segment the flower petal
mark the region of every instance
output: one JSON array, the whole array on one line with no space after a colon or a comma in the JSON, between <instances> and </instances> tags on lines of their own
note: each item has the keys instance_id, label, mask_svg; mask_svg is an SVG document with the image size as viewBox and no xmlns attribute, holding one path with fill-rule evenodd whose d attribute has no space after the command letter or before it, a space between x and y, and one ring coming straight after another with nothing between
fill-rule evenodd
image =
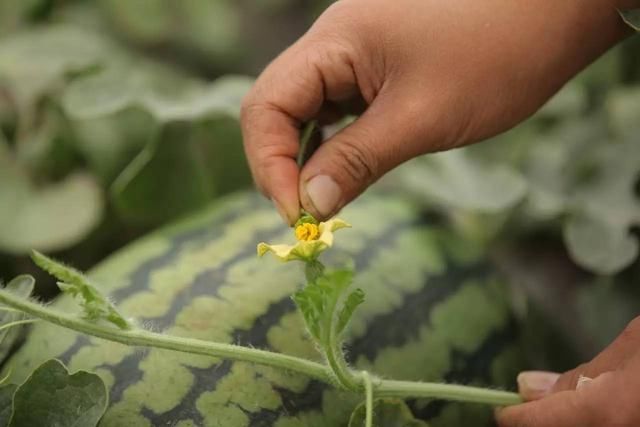
<instances>
[{"instance_id":1,"label":"flower petal","mask_svg":"<svg viewBox=\"0 0 640 427\"><path fill-rule=\"evenodd\" d=\"M343 228L351 227L351 225L340 219L335 218L319 224L320 237L315 240L303 240L299 241L294 245L271 245L264 243L257 244L257 252L259 256L263 256L266 252L271 252L278 258L283 261L300 260L307 261L315 259L322 252L333 245L333 231Z\"/></svg>"},{"instance_id":2,"label":"flower petal","mask_svg":"<svg viewBox=\"0 0 640 427\"><path fill-rule=\"evenodd\" d=\"M271 252L278 258L284 261L295 259L291 257L293 249L294 251L295 246L291 245L271 245L264 243L259 243L257 247L257 251L259 256L263 256L266 252Z\"/></svg>"}]
</instances>

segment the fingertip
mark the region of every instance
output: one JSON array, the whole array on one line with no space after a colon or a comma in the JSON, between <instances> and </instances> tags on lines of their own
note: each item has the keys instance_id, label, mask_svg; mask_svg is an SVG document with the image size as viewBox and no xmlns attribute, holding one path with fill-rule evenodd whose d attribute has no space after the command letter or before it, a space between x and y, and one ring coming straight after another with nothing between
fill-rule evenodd
<instances>
[{"instance_id":1,"label":"fingertip","mask_svg":"<svg viewBox=\"0 0 640 427\"><path fill-rule=\"evenodd\" d=\"M272 202L285 223L292 226L299 217L300 203L298 193L297 183L299 178L298 168L294 160L288 157L272 158L260 173L260 185L263 189L265 194Z\"/></svg>"},{"instance_id":2,"label":"fingertip","mask_svg":"<svg viewBox=\"0 0 640 427\"><path fill-rule=\"evenodd\" d=\"M323 220L327 219L334 215L341 209L344 202L342 189L331 176L323 174L313 177L305 182L301 182L300 195L303 208L314 215L317 218Z\"/></svg>"},{"instance_id":3,"label":"fingertip","mask_svg":"<svg viewBox=\"0 0 640 427\"><path fill-rule=\"evenodd\" d=\"M537 400L542 398L552 393L554 387L560 377L560 374L552 372L540 371L524 371L518 375L517 380L519 392L526 401Z\"/></svg>"}]
</instances>

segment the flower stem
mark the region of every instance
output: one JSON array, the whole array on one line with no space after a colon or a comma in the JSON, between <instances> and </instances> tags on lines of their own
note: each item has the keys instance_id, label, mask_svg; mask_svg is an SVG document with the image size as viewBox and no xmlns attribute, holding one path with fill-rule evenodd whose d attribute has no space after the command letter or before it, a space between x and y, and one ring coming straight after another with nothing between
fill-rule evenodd
<instances>
[{"instance_id":1,"label":"flower stem","mask_svg":"<svg viewBox=\"0 0 640 427\"><path fill-rule=\"evenodd\" d=\"M334 374L330 368L321 364L297 357L261 350L229 344L211 342L192 338L170 336L139 329L120 330L114 327L90 322L72 315L60 312L25 299L5 290L0 290L0 303L50 323L92 336L127 345L167 349L184 353L204 355L271 366L302 374L329 384L334 384ZM375 393L381 397L411 398L427 397L504 406L520 403L521 399L516 393L458 385L388 380L376 380ZM344 367L346 374L352 381L356 378L357 373ZM363 385L359 382L357 387L360 391Z\"/></svg>"},{"instance_id":2,"label":"flower stem","mask_svg":"<svg viewBox=\"0 0 640 427\"><path fill-rule=\"evenodd\" d=\"M367 371L362 371L362 380L365 390L365 427L372 427L373 421L373 386L371 377Z\"/></svg>"}]
</instances>

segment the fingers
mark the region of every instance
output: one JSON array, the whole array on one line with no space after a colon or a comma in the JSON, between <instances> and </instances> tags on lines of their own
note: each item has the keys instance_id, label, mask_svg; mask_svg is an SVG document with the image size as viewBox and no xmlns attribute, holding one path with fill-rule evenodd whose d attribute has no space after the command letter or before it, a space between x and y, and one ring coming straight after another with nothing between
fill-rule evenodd
<instances>
[{"instance_id":1,"label":"fingers","mask_svg":"<svg viewBox=\"0 0 640 427\"><path fill-rule=\"evenodd\" d=\"M427 122L424 118L416 118L424 109L417 105L412 107L410 98L397 92L393 93L382 91L362 116L350 125L323 143L301 171L299 192L303 208L319 218L327 218L335 214L344 206L360 194L371 184L391 169L419 153L425 145L417 143L419 128ZM403 105L402 115L396 112L398 102Z\"/></svg>"},{"instance_id":2,"label":"fingers","mask_svg":"<svg viewBox=\"0 0 640 427\"><path fill-rule=\"evenodd\" d=\"M605 426L612 416L614 405L607 406L606 402L610 402L612 398L611 394L619 382L614 374L608 373L597 378L575 391L564 391L556 393L542 399L502 409L496 412L496 419L499 427L600 427Z\"/></svg>"},{"instance_id":3,"label":"fingers","mask_svg":"<svg viewBox=\"0 0 640 427\"><path fill-rule=\"evenodd\" d=\"M298 218L300 205L298 195L299 172L295 161L299 147L299 128L302 122L318 115L325 100L340 101L350 97L358 91L351 62L352 53L343 45L321 42L307 37L300 40L270 64L257 81L252 90L244 100L241 121L245 149L254 178L259 189L268 197L272 199L287 222L292 223Z\"/></svg>"},{"instance_id":4,"label":"fingers","mask_svg":"<svg viewBox=\"0 0 640 427\"><path fill-rule=\"evenodd\" d=\"M518 376L519 392L526 401L539 399L556 392L571 390L575 390L581 378L595 378L606 372L614 370L624 366L640 347L640 316L632 321L618 337L605 349L592 360L560 375L556 373L536 371L521 372Z\"/></svg>"},{"instance_id":5,"label":"fingers","mask_svg":"<svg viewBox=\"0 0 640 427\"><path fill-rule=\"evenodd\" d=\"M632 355L634 355L640 347L640 316L632 321L614 341L591 361L565 373L560 377L554 386L552 392L575 389L580 377L583 376L594 378L605 372L614 370L624 365Z\"/></svg>"}]
</instances>

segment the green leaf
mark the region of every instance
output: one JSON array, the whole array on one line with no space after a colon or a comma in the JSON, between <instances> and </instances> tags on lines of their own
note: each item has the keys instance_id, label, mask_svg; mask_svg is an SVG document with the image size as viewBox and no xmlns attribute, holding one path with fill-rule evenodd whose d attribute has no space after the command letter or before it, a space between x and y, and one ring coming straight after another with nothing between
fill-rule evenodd
<instances>
[{"instance_id":1,"label":"green leaf","mask_svg":"<svg viewBox=\"0 0 640 427\"><path fill-rule=\"evenodd\" d=\"M102 197L100 189L92 177L85 174L74 174L57 183L38 188L34 187L24 171L9 157L0 156L0 225L0 250L17 254L27 253L32 247L41 250L57 250L69 247L81 241L98 223L102 215Z\"/></svg>"},{"instance_id":2,"label":"green leaf","mask_svg":"<svg viewBox=\"0 0 640 427\"><path fill-rule=\"evenodd\" d=\"M463 148L443 153L433 154L416 159L399 170L399 177L402 184L408 191L422 199L432 200L451 208L456 208L480 212L492 213L499 212L511 207L521 200L526 193L527 187L521 175L516 171L504 165L486 165L474 159Z\"/></svg>"},{"instance_id":3,"label":"green leaf","mask_svg":"<svg viewBox=\"0 0 640 427\"><path fill-rule=\"evenodd\" d=\"M96 426L106 409L108 401L108 394L105 384L98 375L83 371L70 374L61 362L54 360L49 360L38 367L23 384L18 387L13 398L13 412L9 427L34 426L60 426L91 427Z\"/></svg>"},{"instance_id":4,"label":"green leaf","mask_svg":"<svg viewBox=\"0 0 640 427\"><path fill-rule=\"evenodd\" d=\"M80 299L80 303L83 308L85 317L91 321L103 320L111 323L122 329L128 329L130 326L127 320L119 313L115 307L95 286L91 284L88 278L78 271L53 260L36 251L32 251L32 260L41 268L59 280L58 285L62 291Z\"/></svg>"},{"instance_id":5,"label":"green leaf","mask_svg":"<svg viewBox=\"0 0 640 427\"><path fill-rule=\"evenodd\" d=\"M617 224L607 223L606 220L580 215L570 217L564 227L564 237L570 254L577 263L601 274L612 274L619 271L633 262L639 251L637 239L631 235L630 230Z\"/></svg>"},{"instance_id":6,"label":"green leaf","mask_svg":"<svg viewBox=\"0 0 640 427\"><path fill-rule=\"evenodd\" d=\"M21 275L10 281L5 287L6 290L23 298L28 298L31 294L34 288L35 282L32 276L25 275ZM22 328L16 327L0 330L0 362L3 361L15 343L20 337ZM0 326L21 320L25 317L23 313L19 313L11 311L0 311Z\"/></svg>"},{"instance_id":7,"label":"green leaf","mask_svg":"<svg viewBox=\"0 0 640 427\"><path fill-rule=\"evenodd\" d=\"M342 334L346 328L352 317L357 307L363 303L365 299L365 292L361 289L356 289L348 295L344 302L343 306L338 315L338 318L336 326L336 334Z\"/></svg>"},{"instance_id":8,"label":"green leaf","mask_svg":"<svg viewBox=\"0 0 640 427\"><path fill-rule=\"evenodd\" d=\"M241 100L251 87L253 80L247 77L235 76L225 76L208 85L171 72L156 65L135 63L113 67L94 75L76 80L70 84L63 97L63 105L67 113L77 119L93 119L110 115L132 107L137 107L149 112L159 123L184 120L194 120L221 116L239 118Z\"/></svg>"},{"instance_id":9,"label":"green leaf","mask_svg":"<svg viewBox=\"0 0 640 427\"><path fill-rule=\"evenodd\" d=\"M70 73L83 71L98 64L107 49L107 44L96 34L76 27L59 25L46 27L32 28L14 34L0 41L0 83L5 82L17 104L20 114L31 115L35 105L42 96L54 90L65 81Z\"/></svg>"},{"instance_id":10,"label":"green leaf","mask_svg":"<svg viewBox=\"0 0 640 427\"><path fill-rule=\"evenodd\" d=\"M424 421L415 418L404 401L395 399L374 399L373 416L373 427L427 427L430 425ZM365 427L365 405L363 402L355 409L350 418L348 427Z\"/></svg>"},{"instance_id":11,"label":"green leaf","mask_svg":"<svg viewBox=\"0 0 640 427\"><path fill-rule=\"evenodd\" d=\"M0 386L0 426L8 426L12 412L12 404L14 395L16 390L18 386L14 384L8 384Z\"/></svg>"},{"instance_id":12,"label":"green leaf","mask_svg":"<svg viewBox=\"0 0 640 427\"><path fill-rule=\"evenodd\" d=\"M341 298L352 282L353 273L349 270L339 270L325 273L321 276L294 294L293 298L303 317L310 333L324 349L328 349L330 345L330 338L331 334L339 335L347 325L355 309L364 299L364 292L358 289L353 292L342 302Z\"/></svg>"},{"instance_id":13,"label":"green leaf","mask_svg":"<svg viewBox=\"0 0 640 427\"><path fill-rule=\"evenodd\" d=\"M636 9L632 10L620 12L624 21L634 29L637 31L640 31L640 9Z\"/></svg>"},{"instance_id":14,"label":"green leaf","mask_svg":"<svg viewBox=\"0 0 640 427\"><path fill-rule=\"evenodd\" d=\"M636 237L630 234L631 228L640 224L640 200L634 191L640 167L640 153L635 139L631 138L625 143L613 143L602 146L594 154L597 163L594 175L582 186L574 192L570 201L571 217L565 224L564 235L570 253L576 262L600 274L613 274L631 264L638 254L638 242Z\"/></svg>"}]
</instances>

